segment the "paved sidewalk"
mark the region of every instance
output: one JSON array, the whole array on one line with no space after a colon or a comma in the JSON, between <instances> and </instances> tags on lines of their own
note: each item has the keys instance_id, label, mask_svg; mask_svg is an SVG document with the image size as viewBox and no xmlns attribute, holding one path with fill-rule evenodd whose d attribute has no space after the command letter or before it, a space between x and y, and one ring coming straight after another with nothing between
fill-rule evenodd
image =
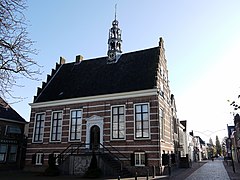
<instances>
[{"instance_id":1,"label":"paved sidewalk","mask_svg":"<svg viewBox=\"0 0 240 180\"><path fill-rule=\"evenodd\" d=\"M231 180L240 180L240 163L234 163L235 165L235 171L234 173L233 168L230 162L226 163L228 162L223 161L223 164Z\"/></svg>"},{"instance_id":2,"label":"paved sidewalk","mask_svg":"<svg viewBox=\"0 0 240 180\"><path fill-rule=\"evenodd\" d=\"M223 161L221 160L216 160L214 161L209 161L200 168L190 175L186 180L230 180L230 179L226 170L223 164Z\"/></svg>"},{"instance_id":3,"label":"paved sidewalk","mask_svg":"<svg viewBox=\"0 0 240 180\"><path fill-rule=\"evenodd\" d=\"M232 167L233 166L228 165L221 159L217 159L213 162L209 160L193 163L191 168L180 168L173 171L170 177L168 176L157 176L154 178L151 176L147 179L152 180L187 180L196 180L194 179L201 180L236 180L240 180L240 164L235 165L236 172L234 174ZM64 176L64 175L52 177L40 175L39 173L26 172L22 171L10 171L6 172L0 172L0 180L33 180L31 179L38 180L78 180L76 179L83 180L91 180L75 176ZM121 178L121 180L135 180L135 176L131 178ZM148 178L144 177L138 177L137 180L145 180ZM94 179L97 180L104 180L103 179L99 178L101 179Z\"/></svg>"}]
</instances>

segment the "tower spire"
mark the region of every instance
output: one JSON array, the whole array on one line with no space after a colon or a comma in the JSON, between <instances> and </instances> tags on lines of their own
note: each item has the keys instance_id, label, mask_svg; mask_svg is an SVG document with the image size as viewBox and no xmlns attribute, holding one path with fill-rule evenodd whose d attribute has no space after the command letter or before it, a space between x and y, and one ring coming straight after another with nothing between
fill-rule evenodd
<instances>
[{"instance_id":1,"label":"tower spire","mask_svg":"<svg viewBox=\"0 0 240 180\"><path fill-rule=\"evenodd\" d=\"M117 4L115 4L115 18L112 23L112 26L109 30L108 46L108 50L107 55L108 55L108 59L107 63L109 64L116 63L120 57L122 52L121 47L122 40L121 39L121 31L119 27L118 28L117 14Z\"/></svg>"},{"instance_id":2,"label":"tower spire","mask_svg":"<svg viewBox=\"0 0 240 180\"><path fill-rule=\"evenodd\" d=\"M116 21L117 11L117 4L115 4L115 19Z\"/></svg>"}]
</instances>

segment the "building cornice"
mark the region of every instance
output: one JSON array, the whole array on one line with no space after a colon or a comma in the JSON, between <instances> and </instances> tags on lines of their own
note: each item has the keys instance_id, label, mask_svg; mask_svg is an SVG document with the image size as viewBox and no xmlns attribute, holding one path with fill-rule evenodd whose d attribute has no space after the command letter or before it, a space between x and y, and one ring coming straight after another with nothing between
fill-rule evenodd
<instances>
[{"instance_id":1,"label":"building cornice","mask_svg":"<svg viewBox=\"0 0 240 180\"><path fill-rule=\"evenodd\" d=\"M94 102L99 101L103 101L119 99L128 98L132 98L146 96L157 95L158 90L156 89L149 89L147 90L143 90L130 92L118 93L102 95L95 96L91 96L85 97L75 98L60 100L51 101L45 102L34 103L30 103L28 104L32 107L30 108L38 108L56 106L67 105L79 103Z\"/></svg>"},{"instance_id":2,"label":"building cornice","mask_svg":"<svg viewBox=\"0 0 240 180\"><path fill-rule=\"evenodd\" d=\"M23 122L15 120L8 119L4 118L0 118L0 121L4 121L16 123L22 124L26 124L28 122Z\"/></svg>"}]
</instances>

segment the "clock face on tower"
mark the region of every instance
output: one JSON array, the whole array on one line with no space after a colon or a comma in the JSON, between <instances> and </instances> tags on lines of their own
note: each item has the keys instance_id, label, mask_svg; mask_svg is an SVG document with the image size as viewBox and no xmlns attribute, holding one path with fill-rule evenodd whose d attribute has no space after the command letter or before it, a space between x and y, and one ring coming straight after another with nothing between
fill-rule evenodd
<instances>
[{"instance_id":1,"label":"clock face on tower","mask_svg":"<svg viewBox=\"0 0 240 180\"><path fill-rule=\"evenodd\" d=\"M109 55L110 60L111 59L115 59L115 53L114 52L110 52Z\"/></svg>"}]
</instances>

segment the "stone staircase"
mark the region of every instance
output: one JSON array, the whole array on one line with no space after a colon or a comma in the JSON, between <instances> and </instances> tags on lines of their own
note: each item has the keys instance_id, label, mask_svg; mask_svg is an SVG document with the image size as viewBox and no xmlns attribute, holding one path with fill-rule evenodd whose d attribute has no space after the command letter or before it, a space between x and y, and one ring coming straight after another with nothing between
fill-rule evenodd
<instances>
[{"instance_id":1,"label":"stone staircase","mask_svg":"<svg viewBox=\"0 0 240 180\"><path fill-rule=\"evenodd\" d=\"M62 173L63 174L79 175L83 175L84 173L87 169L90 164L92 156L93 151L87 148L86 144L72 144L67 147L57 158L58 160L59 166L58 166ZM99 144L98 148L93 150L98 158L99 169L100 168L101 168L105 177L130 177L132 174L128 171L123 162L123 160L120 160L120 157L126 161L127 157L126 157L112 146L108 146L111 148L107 148L101 144ZM114 153L111 152L114 151Z\"/></svg>"}]
</instances>

